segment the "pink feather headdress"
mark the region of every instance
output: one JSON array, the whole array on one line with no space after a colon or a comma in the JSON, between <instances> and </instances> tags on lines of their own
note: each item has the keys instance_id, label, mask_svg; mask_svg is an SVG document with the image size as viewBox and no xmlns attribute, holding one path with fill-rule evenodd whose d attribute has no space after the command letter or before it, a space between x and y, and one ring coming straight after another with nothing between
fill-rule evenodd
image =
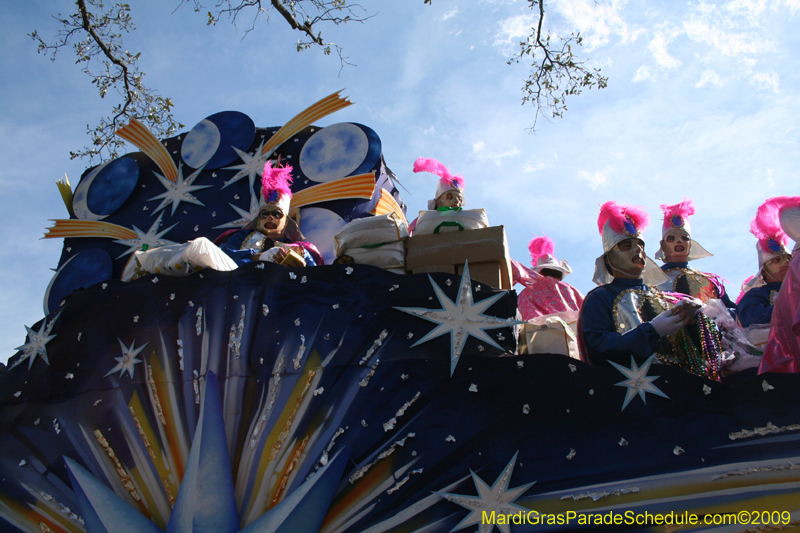
<instances>
[{"instance_id":1,"label":"pink feather headdress","mask_svg":"<svg viewBox=\"0 0 800 533\"><path fill-rule=\"evenodd\" d=\"M625 206L618 204L614 201L608 201L601 206L600 213L598 219L598 231L602 235L604 226L608 221L611 230L618 234L627 234L633 236L637 235L644 231L649 223L649 216L643 207L635 206Z\"/></svg>"},{"instance_id":2,"label":"pink feather headdress","mask_svg":"<svg viewBox=\"0 0 800 533\"><path fill-rule=\"evenodd\" d=\"M293 180L292 174L293 168L289 165L272 167L270 162L266 162L262 176L262 193L266 201L271 204L276 204L281 198L292 199L291 185Z\"/></svg>"},{"instance_id":3,"label":"pink feather headdress","mask_svg":"<svg viewBox=\"0 0 800 533\"><path fill-rule=\"evenodd\" d=\"M783 230L780 223L780 211L784 204L786 197L775 197L767 200L758 208L756 216L751 222L751 233L758 239L761 249L767 253L779 253L784 249L788 242L788 238L786 234Z\"/></svg>"},{"instance_id":4,"label":"pink feather headdress","mask_svg":"<svg viewBox=\"0 0 800 533\"><path fill-rule=\"evenodd\" d=\"M675 228L679 228L683 226L688 222L687 217L695 214L695 209L692 200L684 197L683 201L677 204L672 205L662 204L660 207L664 214L663 228L666 229Z\"/></svg>"},{"instance_id":5,"label":"pink feather headdress","mask_svg":"<svg viewBox=\"0 0 800 533\"><path fill-rule=\"evenodd\" d=\"M414 173L422 172L426 172L434 174L440 177L440 186L444 190L456 189L463 190L464 186L464 179L460 176L451 174L445 165L434 159L420 157L414 162L413 169Z\"/></svg>"},{"instance_id":6,"label":"pink feather headdress","mask_svg":"<svg viewBox=\"0 0 800 533\"><path fill-rule=\"evenodd\" d=\"M539 257L547 255L554 255L554 243L552 239L546 236L542 236L540 237L535 237L530 241L528 246L530 253L533 266L536 266Z\"/></svg>"}]
</instances>

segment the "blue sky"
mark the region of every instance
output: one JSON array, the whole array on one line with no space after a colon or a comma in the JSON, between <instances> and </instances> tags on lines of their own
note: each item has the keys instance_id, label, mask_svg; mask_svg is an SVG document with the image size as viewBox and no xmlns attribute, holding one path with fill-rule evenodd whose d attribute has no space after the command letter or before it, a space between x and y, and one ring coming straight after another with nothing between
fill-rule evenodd
<instances>
[{"instance_id":1,"label":"blue sky","mask_svg":"<svg viewBox=\"0 0 800 533\"><path fill-rule=\"evenodd\" d=\"M358 121L379 134L386 162L410 193L403 194L411 215L424 208L435 187L435 177L410 171L417 156L436 158L466 179L467 207L486 209L491 224L506 227L512 258L528 264L527 241L544 233L555 239L557 257L569 260L575 273L565 279L584 293L591 289L594 259L602 252L595 221L599 205L611 199L648 208L652 227L645 233L649 255L655 254L660 236L661 204L693 198L698 212L691 220L694 238L715 256L695 262L694 267L723 276L734 299L743 280L756 271L755 239L749 234L749 222L759 204L771 196L800 194L798 140L800 39L796 31L800 0L688 2L557 0L548 4L548 26L556 33L579 29L586 41L579 53L609 77L609 88L572 97L564 119L540 120L535 135L528 131L534 120L533 108L519 105L527 66L505 64L533 21L527 0L434 0L432 7L415 0L363 0L362 5L376 16L363 24L321 29L324 37L342 46L352 65L341 68L338 60L313 50L295 53L296 36L278 16L262 17L248 36L225 21L207 28L204 16L173 0L129 1L137 30L124 38L128 49L140 52L146 84L174 101L176 118L189 129L208 115L229 109L247 113L260 127L280 126L314 101L343 88L355 105L324 119L319 126ZM43 318L42 299L61 252L61 241L40 239L50 219L67 217L54 181L66 172L74 187L89 161L69 161L69 151L87 144L86 125L109 112L114 100L101 100L66 49L54 63L39 54L27 33L35 29L46 39L56 34L57 24L48 14L72 12L73 1L31 0L8 5L0 22L0 138L2 149L0 219L7 232L0 253L0 360L8 359L25 340L25 328Z\"/></svg>"}]
</instances>

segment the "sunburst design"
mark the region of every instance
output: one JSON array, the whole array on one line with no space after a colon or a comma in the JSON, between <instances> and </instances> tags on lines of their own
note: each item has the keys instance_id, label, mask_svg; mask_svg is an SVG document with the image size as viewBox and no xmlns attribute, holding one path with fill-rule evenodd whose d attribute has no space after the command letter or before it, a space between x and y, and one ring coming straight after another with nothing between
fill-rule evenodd
<instances>
[{"instance_id":1,"label":"sunburst design","mask_svg":"<svg viewBox=\"0 0 800 533\"><path fill-rule=\"evenodd\" d=\"M30 370L37 356L41 358L45 363L49 365L49 359L47 353L46 344L52 340L56 335L50 335L53 325L60 315L60 313L48 322L43 322L38 331L38 332L29 327L25 326L28 335L28 342L25 344L16 348L24 353L10 369L17 366L27 359L29 363L28 369Z\"/></svg>"},{"instance_id":2,"label":"sunburst design","mask_svg":"<svg viewBox=\"0 0 800 533\"><path fill-rule=\"evenodd\" d=\"M505 520L501 523L497 523L497 517L501 515L505 516L526 513L531 510L512 503L536 482L535 481L512 489L507 489L511 478L518 453L517 452L490 488L474 471L470 470L472 478L478 492L478 497L449 493L434 492L439 496L470 510L469 514L450 531L452 531L479 524L479 533L490 533L496 525L502 533L510 533L509 520ZM484 514L488 516L494 515L495 523L483 521Z\"/></svg>"},{"instance_id":3,"label":"sunburst design","mask_svg":"<svg viewBox=\"0 0 800 533\"><path fill-rule=\"evenodd\" d=\"M428 276L440 305L441 309L413 308L395 307L395 309L420 317L437 324L437 326L413 345L413 347L438 337L449 333L451 338L450 374L452 377L467 340L470 335L499 349L504 349L486 334L484 330L502 328L523 323L512 319L503 319L482 314L506 293L501 292L474 304L467 262L465 264L456 302L451 301L438 285Z\"/></svg>"},{"instance_id":4,"label":"sunburst design","mask_svg":"<svg viewBox=\"0 0 800 533\"><path fill-rule=\"evenodd\" d=\"M225 169L240 169L237 173L223 184L222 189L223 189L246 176L249 181L249 186L251 190L254 185L256 177L262 175L265 166L270 156L262 153L264 143L263 139L259 146L252 155L233 146L232 147L243 162L242 164L225 167Z\"/></svg>"},{"instance_id":5,"label":"sunburst design","mask_svg":"<svg viewBox=\"0 0 800 533\"><path fill-rule=\"evenodd\" d=\"M113 242L131 247L116 258L118 259L135 251L141 249L146 245L149 248L157 248L169 244L176 244L172 241L160 238L178 224L176 223L160 232L157 231L161 222L163 215L163 211L147 232L144 232L134 225L133 229L136 235L136 238L116 240Z\"/></svg>"},{"instance_id":6,"label":"sunburst design","mask_svg":"<svg viewBox=\"0 0 800 533\"><path fill-rule=\"evenodd\" d=\"M120 372L119 378L123 376L127 371L131 379L134 377L135 365L143 361L135 357L147 346L148 342L138 348L135 348L135 339L129 348L119 339L118 339L123 353L122 357L116 357L117 364L103 377L106 377L118 371Z\"/></svg>"},{"instance_id":7,"label":"sunburst design","mask_svg":"<svg viewBox=\"0 0 800 533\"><path fill-rule=\"evenodd\" d=\"M165 208L167 205L172 204L172 216L181 202L185 202L197 205L204 206L204 204L191 194L194 191L210 187L212 185L198 186L192 184L202 171L205 165L196 170L189 177L184 179L183 174L183 167L181 163L179 167L176 180L172 181L166 177L156 172L153 172L167 191L148 200L150 201L162 199L161 204L155 209L153 214Z\"/></svg>"},{"instance_id":8,"label":"sunburst design","mask_svg":"<svg viewBox=\"0 0 800 533\"><path fill-rule=\"evenodd\" d=\"M632 356L631 359L631 367L627 368L611 361L609 361L615 368L625 375L628 379L615 384L617 386L627 387L626 396L621 410L624 410L633 398L638 394L642 400L646 405L646 393L649 392L668 399L670 398L651 382L661 376L646 376L655 356L654 355L649 357L641 367L638 367Z\"/></svg>"}]
</instances>

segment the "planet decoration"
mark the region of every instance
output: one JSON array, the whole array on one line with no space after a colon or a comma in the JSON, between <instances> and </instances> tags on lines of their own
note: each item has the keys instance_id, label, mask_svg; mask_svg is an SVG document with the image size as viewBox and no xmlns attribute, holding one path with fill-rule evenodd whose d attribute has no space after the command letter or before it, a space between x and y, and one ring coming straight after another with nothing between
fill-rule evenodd
<instances>
[{"instance_id":1,"label":"planet decoration","mask_svg":"<svg viewBox=\"0 0 800 533\"><path fill-rule=\"evenodd\" d=\"M235 149L245 151L250 147L255 137L255 125L251 118L243 113L234 111L226 111L211 115L194 126L185 137L181 145L181 156L184 162L189 166L196 169L202 167L209 169L216 169L231 163L239 158Z\"/></svg>"},{"instance_id":2,"label":"planet decoration","mask_svg":"<svg viewBox=\"0 0 800 533\"><path fill-rule=\"evenodd\" d=\"M85 220L102 220L118 210L126 201L136 186L139 176L139 167L136 161L129 157L121 157L95 167L83 178L74 192L72 207L76 217Z\"/></svg>"}]
</instances>

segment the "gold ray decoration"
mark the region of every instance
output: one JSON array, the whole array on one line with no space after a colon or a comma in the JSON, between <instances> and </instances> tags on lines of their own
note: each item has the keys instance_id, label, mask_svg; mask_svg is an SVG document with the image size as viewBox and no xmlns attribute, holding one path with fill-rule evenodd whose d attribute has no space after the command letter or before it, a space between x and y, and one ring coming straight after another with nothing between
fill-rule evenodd
<instances>
[{"instance_id":1,"label":"gold ray decoration","mask_svg":"<svg viewBox=\"0 0 800 533\"><path fill-rule=\"evenodd\" d=\"M173 182L177 181L178 170L173 160L166 149L152 133L149 129L136 119L131 119L130 123L116 131L116 135L133 144L153 160L166 178Z\"/></svg>"},{"instance_id":2,"label":"gold ray decoration","mask_svg":"<svg viewBox=\"0 0 800 533\"><path fill-rule=\"evenodd\" d=\"M347 97L341 98L340 93L345 89L343 89L322 99L309 107L293 118L277 131L268 141L262 149L261 155L274 152L278 147L300 131L311 124L315 121L346 107L352 105L352 102L348 101Z\"/></svg>"},{"instance_id":3,"label":"gold ray decoration","mask_svg":"<svg viewBox=\"0 0 800 533\"><path fill-rule=\"evenodd\" d=\"M136 239L137 236L135 232L125 227L110 223L99 221L93 221L69 219L50 220L55 223L53 227L47 228L43 238L92 237L101 237L121 240Z\"/></svg>"},{"instance_id":4,"label":"gold ray decoration","mask_svg":"<svg viewBox=\"0 0 800 533\"><path fill-rule=\"evenodd\" d=\"M74 216L73 205L73 193L66 172L64 177L57 180L55 182L58 188L62 198L68 211L71 216Z\"/></svg>"},{"instance_id":5,"label":"gold ray decoration","mask_svg":"<svg viewBox=\"0 0 800 533\"><path fill-rule=\"evenodd\" d=\"M384 189L381 189L381 196L375 208L370 212L375 215L385 215L393 212L399 216L402 220L408 222L400 206L389 192Z\"/></svg>"},{"instance_id":6,"label":"gold ray decoration","mask_svg":"<svg viewBox=\"0 0 800 533\"><path fill-rule=\"evenodd\" d=\"M296 209L308 205L326 201L342 199L371 199L375 186L375 178L374 173L370 172L312 186L293 194L291 205L292 209Z\"/></svg>"}]
</instances>

